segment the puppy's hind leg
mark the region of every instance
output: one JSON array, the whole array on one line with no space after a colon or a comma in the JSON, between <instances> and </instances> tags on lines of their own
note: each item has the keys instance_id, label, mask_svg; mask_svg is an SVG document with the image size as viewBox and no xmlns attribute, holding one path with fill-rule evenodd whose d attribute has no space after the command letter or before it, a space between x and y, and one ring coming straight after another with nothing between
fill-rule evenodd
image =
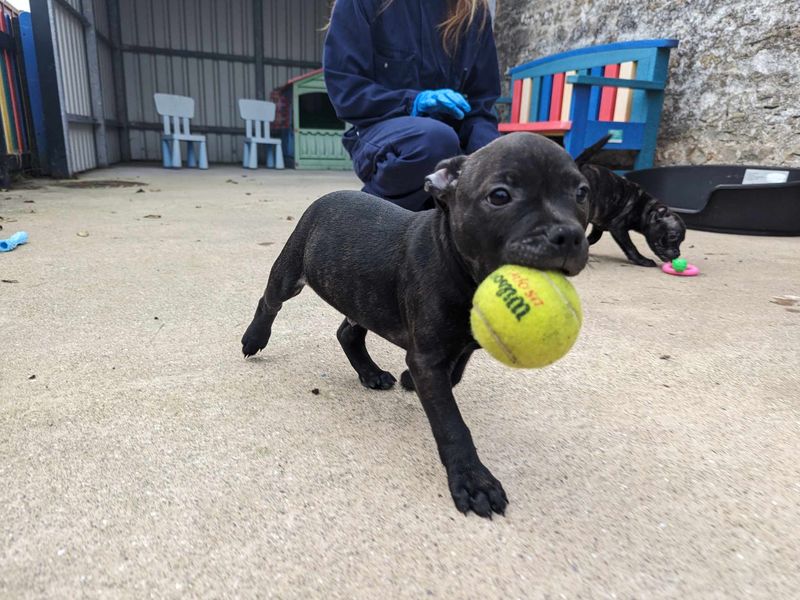
<instances>
[{"instance_id":1,"label":"puppy's hind leg","mask_svg":"<svg viewBox=\"0 0 800 600\"><path fill-rule=\"evenodd\" d=\"M298 238L290 237L286 245L276 260L270 272L267 286L263 296L258 303L254 317L242 338L242 350L245 357L254 355L266 346L270 338L272 325L276 316L284 302L300 293L305 284L302 271L302 244Z\"/></svg>"},{"instance_id":2,"label":"puppy's hind leg","mask_svg":"<svg viewBox=\"0 0 800 600\"><path fill-rule=\"evenodd\" d=\"M385 390L390 389L396 381L395 377L390 373L381 369L371 358L366 348L365 339L368 330L362 326L345 319L337 331L337 337L349 361L357 373L360 381L366 388Z\"/></svg>"}]
</instances>

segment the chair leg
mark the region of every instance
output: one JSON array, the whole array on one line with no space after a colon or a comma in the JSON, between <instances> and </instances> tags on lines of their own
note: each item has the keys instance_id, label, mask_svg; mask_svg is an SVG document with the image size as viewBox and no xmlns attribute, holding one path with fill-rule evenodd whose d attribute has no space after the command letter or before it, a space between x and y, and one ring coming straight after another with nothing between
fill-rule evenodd
<instances>
[{"instance_id":1,"label":"chair leg","mask_svg":"<svg viewBox=\"0 0 800 600\"><path fill-rule=\"evenodd\" d=\"M649 140L646 138L637 154L633 166L633 170L637 170L651 168L653 165L653 158L655 150L655 140Z\"/></svg>"},{"instance_id":2,"label":"chair leg","mask_svg":"<svg viewBox=\"0 0 800 600\"><path fill-rule=\"evenodd\" d=\"M181 154L180 141L178 140L173 140L172 143L171 164L172 168L181 168L182 164Z\"/></svg>"},{"instance_id":3,"label":"chair leg","mask_svg":"<svg viewBox=\"0 0 800 600\"><path fill-rule=\"evenodd\" d=\"M280 141L274 146L276 169L284 169L284 161L282 148L282 144Z\"/></svg>"},{"instance_id":4,"label":"chair leg","mask_svg":"<svg viewBox=\"0 0 800 600\"><path fill-rule=\"evenodd\" d=\"M242 164L243 168L249 168L249 144L246 140L243 145L243 157Z\"/></svg>"},{"instance_id":5,"label":"chair leg","mask_svg":"<svg viewBox=\"0 0 800 600\"><path fill-rule=\"evenodd\" d=\"M257 169L258 159L258 144L252 141L249 152L249 161L248 165L250 169Z\"/></svg>"},{"instance_id":6,"label":"chair leg","mask_svg":"<svg viewBox=\"0 0 800 600\"><path fill-rule=\"evenodd\" d=\"M207 145L206 140L202 140L204 141L199 142L199 168L205 170L209 168L208 164L207 151Z\"/></svg>"},{"instance_id":7,"label":"chair leg","mask_svg":"<svg viewBox=\"0 0 800 600\"><path fill-rule=\"evenodd\" d=\"M197 160L195 148L195 143L190 140L187 144L187 166L192 168L197 166Z\"/></svg>"},{"instance_id":8,"label":"chair leg","mask_svg":"<svg viewBox=\"0 0 800 600\"><path fill-rule=\"evenodd\" d=\"M637 170L650 168L653 166L652 159L641 150L637 153L632 170Z\"/></svg>"},{"instance_id":9,"label":"chair leg","mask_svg":"<svg viewBox=\"0 0 800 600\"><path fill-rule=\"evenodd\" d=\"M164 168L170 168L171 166L170 145L169 141L162 139L162 163Z\"/></svg>"},{"instance_id":10,"label":"chair leg","mask_svg":"<svg viewBox=\"0 0 800 600\"><path fill-rule=\"evenodd\" d=\"M274 156L273 152L274 146L270 144L266 144L266 168L274 168L275 164L274 163Z\"/></svg>"}]
</instances>

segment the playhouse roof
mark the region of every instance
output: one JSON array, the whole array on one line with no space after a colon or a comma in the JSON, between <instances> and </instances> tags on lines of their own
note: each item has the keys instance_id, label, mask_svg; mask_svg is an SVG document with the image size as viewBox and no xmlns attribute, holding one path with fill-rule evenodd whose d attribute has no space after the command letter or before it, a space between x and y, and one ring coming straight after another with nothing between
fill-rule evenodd
<instances>
[{"instance_id":1,"label":"playhouse roof","mask_svg":"<svg viewBox=\"0 0 800 600\"><path fill-rule=\"evenodd\" d=\"M297 82L314 76L322 73L323 69L319 68L305 73L297 76L288 80L282 87L285 87L293 84Z\"/></svg>"}]
</instances>

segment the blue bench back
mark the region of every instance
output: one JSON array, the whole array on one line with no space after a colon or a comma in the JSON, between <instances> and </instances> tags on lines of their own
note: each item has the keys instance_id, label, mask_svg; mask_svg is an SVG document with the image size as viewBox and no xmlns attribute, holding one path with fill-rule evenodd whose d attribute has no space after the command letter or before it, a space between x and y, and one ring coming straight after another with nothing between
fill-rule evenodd
<instances>
[{"instance_id":1,"label":"blue bench back","mask_svg":"<svg viewBox=\"0 0 800 600\"><path fill-rule=\"evenodd\" d=\"M637 68L635 76L636 80L666 81L667 77L669 54L670 50L678 45L678 40L670 39L652 39L614 43L572 50L534 60L509 69L512 80L532 78L536 90L547 88L549 81L546 76L575 70L581 75L592 75L601 76L603 66L631 62L637 62ZM644 122L646 113L646 99L644 91L636 90L633 94L630 122ZM594 88L592 92L591 106L599 105L600 88ZM542 99L549 103L543 94ZM539 118L535 120L547 120Z\"/></svg>"}]
</instances>

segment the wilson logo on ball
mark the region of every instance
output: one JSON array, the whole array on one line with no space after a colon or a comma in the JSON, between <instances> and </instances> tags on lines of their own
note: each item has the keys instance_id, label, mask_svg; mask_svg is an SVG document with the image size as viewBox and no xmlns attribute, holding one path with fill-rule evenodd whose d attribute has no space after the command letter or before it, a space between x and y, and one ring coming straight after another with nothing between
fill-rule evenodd
<instances>
[{"instance_id":1,"label":"wilson logo on ball","mask_svg":"<svg viewBox=\"0 0 800 600\"><path fill-rule=\"evenodd\" d=\"M496 296L502 299L507 307L519 322L520 320L531 311L531 305L540 306L544 304L534 290L530 288L526 279L516 272L512 272L509 277L514 283L501 274L497 273L492 277L492 281L498 285Z\"/></svg>"}]
</instances>

